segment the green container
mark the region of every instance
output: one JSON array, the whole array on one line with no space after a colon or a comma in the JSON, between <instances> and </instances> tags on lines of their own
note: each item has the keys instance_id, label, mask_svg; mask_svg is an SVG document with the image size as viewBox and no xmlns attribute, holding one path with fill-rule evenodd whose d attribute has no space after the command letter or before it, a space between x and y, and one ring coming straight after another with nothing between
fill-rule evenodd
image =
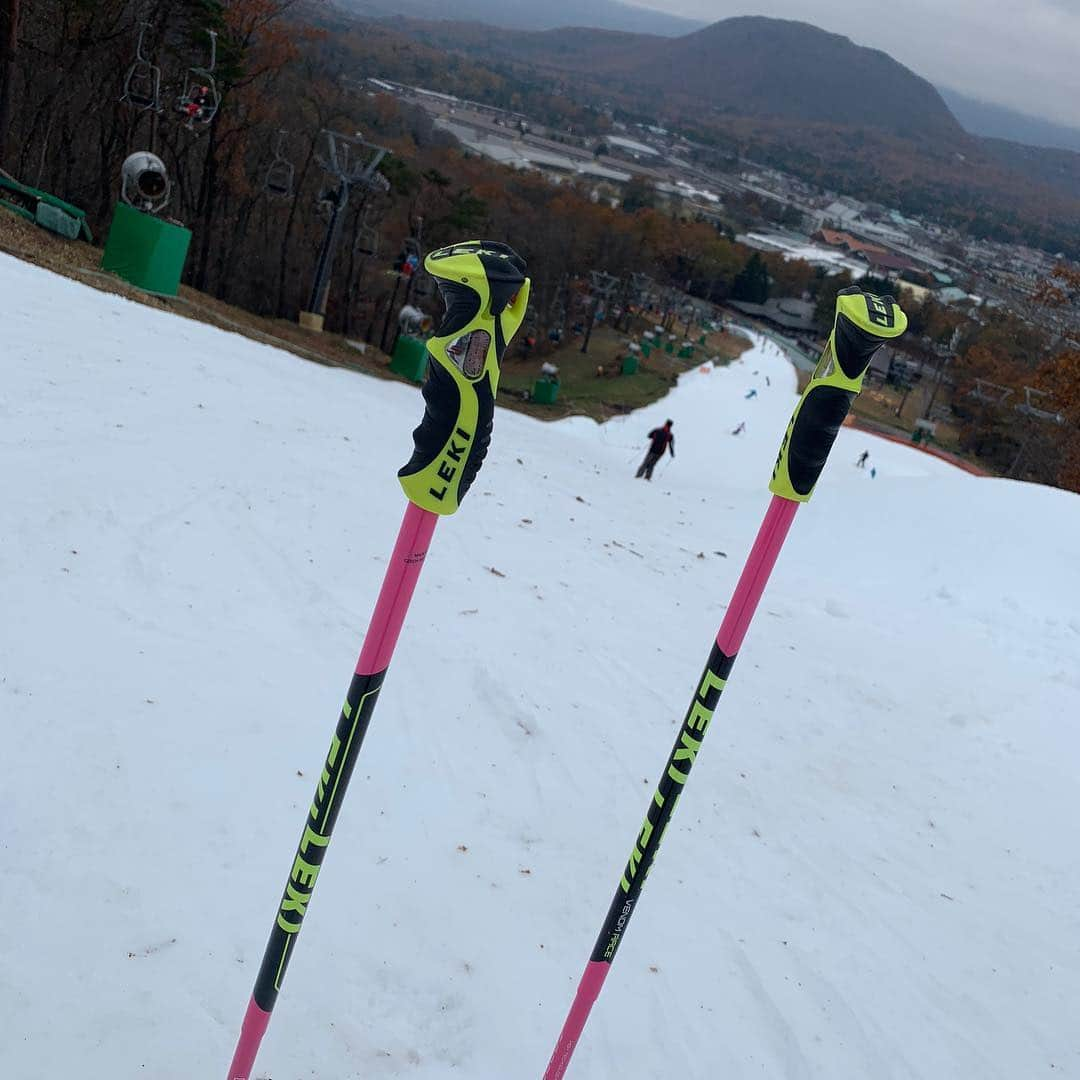
<instances>
[{"instance_id":1,"label":"green container","mask_svg":"<svg viewBox=\"0 0 1080 1080\"><path fill-rule=\"evenodd\" d=\"M653 346L646 342L641 343L641 352L644 358L648 358L652 350Z\"/></svg>"},{"instance_id":2,"label":"green container","mask_svg":"<svg viewBox=\"0 0 1080 1080\"><path fill-rule=\"evenodd\" d=\"M694 347L691 345L686 345L681 347L678 353L678 357L682 359L688 359L693 357L694 353Z\"/></svg>"},{"instance_id":3,"label":"green container","mask_svg":"<svg viewBox=\"0 0 1080 1080\"><path fill-rule=\"evenodd\" d=\"M702 333L699 337L698 342L699 345L704 346L706 345L706 335Z\"/></svg>"},{"instance_id":4,"label":"green container","mask_svg":"<svg viewBox=\"0 0 1080 1080\"><path fill-rule=\"evenodd\" d=\"M559 384L555 381L540 379L535 382L532 394L532 400L537 403L549 405L554 404L557 398Z\"/></svg>"},{"instance_id":5,"label":"green container","mask_svg":"<svg viewBox=\"0 0 1080 1080\"><path fill-rule=\"evenodd\" d=\"M664 351L669 354L674 354L674 346L672 342L669 341L664 343Z\"/></svg>"},{"instance_id":6,"label":"green container","mask_svg":"<svg viewBox=\"0 0 1080 1080\"><path fill-rule=\"evenodd\" d=\"M168 223L119 202L116 207L102 262L102 269L114 273L136 287L158 295L169 296L177 295L192 236L188 229Z\"/></svg>"},{"instance_id":7,"label":"green container","mask_svg":"<svg viewBox=\"0 0 1080 1080\"><path fill-rule=\"evenodd\" d=\"M622 375L631 375L637 373L639 368L639 361L636 355L630 354L623 358L621 369Z\"/></svg>"},{"instance_id":8,"label":"green container","mask_svg":"<svg viewBox=\"0 0 1080 1080\"><path fill-rule=\"evenodd\" d=\"M422 383L426 375L428 363L427 347L425 341L402 333L397 339L390 365L390 370L417 383Z\"/></svg>"}]
</instances>

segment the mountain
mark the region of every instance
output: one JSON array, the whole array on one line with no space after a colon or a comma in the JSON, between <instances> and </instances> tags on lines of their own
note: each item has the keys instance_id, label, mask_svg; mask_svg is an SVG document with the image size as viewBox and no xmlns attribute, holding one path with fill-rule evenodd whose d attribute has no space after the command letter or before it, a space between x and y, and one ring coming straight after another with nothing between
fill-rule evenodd
<instances>
[{"instance_id":1,"label":"mountain","mask_svg":"<svg viewBox=\"0 0 1080 1080\"><path fill-rule=\"evenodd\" d=\"M880 129L902 137L952 140L965 134L934 87L880 50L859 46L847 38L801 22L752 16L728 19L676 38L599 31L575 27L532 33L497 31L490 27L432 22L402 27L431 43L489 57L582 76L634 101L711 113Z\"/></svg>"},{"instance_id":2,"label":"mountain","mask_svg":"<svg viewBox=\"0 0 1080 1080\"><path fill-rule=\"evenodd\" d=\"M1011 170L1020 173L1033 182L1050 187L1060 192L1074 196L1080 192L1080 153L1070 150L1037 147L999 139L984 138L980 140L980 144L986 154L1000 164Z\"/></svg>"},{"instance_id":3,"label":"mountain","mask_svg":"<svg viewBox=\"0 0 1080 1080\"><path fill-rule=\"evenodd\" d=\"M975 236L1023 243L1080 256L1080 156L1064 150L1044 150L968 134L950 110L939 92L928 82L886 54L802 22L739 16L675 38L586 28L563 28L539 32L517 31L472 24L396 19L395 31L486 65L520 85L556 91L560 100L613 110L620 118L662 124L731 154L780 168L821 187L876 201L965 230Z\"/></svg>"},{"instance_id":4,"label":"mountain","mask_svg":"<svg viewBox=\"0 0 1080 1080\"><path fill-rule=\"evenodd\" d=\"M970 97L950 88L938 87L940 94L954 115L968 132L975 135L1011 141L1028 146L1080 152L1080 129L1059 124L1015 110Z\"/></svg>"},{"instance_id":5,"label":"mountain","mask_svg":"<svg viewBox=\"0 0 1080 1080\"><path fill-rule=\"evenodd\" d=\"M732 18L654 47L651 43L626 56L621 75L712 109L746 115L877 128L908 137L950 137L962 131L935 88L881 51L856 45L849 39L801 22L754 17Z\"/></svg>"},{"instance_id":6,"label":"mountain","mask_svg":"<svg viewBox=\"0 0 1080 1080\"><path fill-rule=\"evenodd\" d=\"M701 21L688 19L616 0L549 0L542 4L529 3L524 0L457 0L450 10L444 0L341 0L345 9L365 18L387 18L400 17L442 21L449 19L480 23L511 30L544 30L568 26L577 26L665 36L685 35L704 25Z\"/></svg>"}]
</instances>

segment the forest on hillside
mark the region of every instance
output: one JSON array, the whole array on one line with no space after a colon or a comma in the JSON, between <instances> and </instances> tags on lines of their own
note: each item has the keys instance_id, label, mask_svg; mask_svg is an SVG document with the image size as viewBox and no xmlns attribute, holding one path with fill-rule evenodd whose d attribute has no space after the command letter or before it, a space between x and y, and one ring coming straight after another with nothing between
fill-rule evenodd
<instances>
[{"instance_id":1,"label":"forest on hillside","mask_svg":"<svg viewBox=\"0 0 1080 1080\"><path fill-rule=\"evenodd\" d=\"M420 111L365 88L364 75L409 79L473 98L602 128L602 114L566 96L558 84L521 81L379 27L346 19L313 0L34 0L0 0L0 168L20 181L52 192L86 210L96 235L105 234L117 196L121 162L135 150L152 150L164 160L175 185L165 215L192 228L194 239L186 273L190 285L259 314L293 318L306 307L335 183L324 168L327 129L340 132L387 151L378 168L383 181L353 193L327 311L328 328L379 343L405 297L395 268L410 237L424 250L468 236L487 235L510 243L527 258L535 287L527 332L543 351L549 332L584 318L589 306L589 271L603 271L622 279L616 302L632 302L631 275L648 277L661 304L678 305L687 293L710 302L800 295L816 303L819 327L827 330L836 289L848 282L798 261L751 252L733 240L730 226L662 208L642 182L615 193L568 180L557 186L537 173L517 172L467 154ZM1022 392L1031 383L1053 389L1067 423L1027 431L1022 417L981 409L964 418L969 448L999 469L1080 489L1080 357L1026 332L1019 318L950 313L934 306L914 312L908 348L917 352L963 331L954 379L960 400L981 377ZM132 106L132 74L139 49L161 76L160 110ZM182 110L188 86L212 78L217 106L196 124ZM1042 297L1046 303L1080 303L1080 287L1066 275ZM290 192L272 191L267 181L275 161L287 160L294 174ZM737 227L767 210L733 203L727 209ZM437 306L420 274L411 298ZM212 31L216 38L216 64L210 73Z\"/></svg>"},{"instance_id":2,"label":"forest on hillside","mask_svg":"<svg viewBox=\"0 0 1080 1080\"><path fill-rule=\"evenodd\" d=\"M722 300L749 253L708 223L673 218L645 205L627 213L572 182L556 187L535 174L517 173L465 154L421 112L365 90L357 77L370 72L373 42L365 26L337 20L319 5L288 0L158 0L148 5L127 0L43 0L22 7L17 48L4 65L11 106L7 128L0 128L0 164L11 176L83 207L98 235L106 229L118 194L121 162L134 150L152 150L163 159L175 186L165 214L195 233L186 275L191 286L260 313L293 317L303 307L323 236L334 179L323 170L327 129L355 136L388 152L378 168L387 183L353 193L330 303L328 325L355 334L381 317L393 291L393 266L407 237L419 237L425 250L466 235L489 234L514 244L530 260L537 316L560 305L559 292L596 267L618 276L647 273L663 286L694 281L696 290ZM428 78L481 97L485 79L498 85L499 77L446 57L418 46L381 41L380 73ZM190 126L179 108L187 81L205 81L211 30L218 36L214 86L220 102L209 121ZM145 54L162 75L160 112L123 101L141 38ZM268 190L265 181L279 148L294 169L293 191L284 198Z\"/></svg>"}]
</instances>

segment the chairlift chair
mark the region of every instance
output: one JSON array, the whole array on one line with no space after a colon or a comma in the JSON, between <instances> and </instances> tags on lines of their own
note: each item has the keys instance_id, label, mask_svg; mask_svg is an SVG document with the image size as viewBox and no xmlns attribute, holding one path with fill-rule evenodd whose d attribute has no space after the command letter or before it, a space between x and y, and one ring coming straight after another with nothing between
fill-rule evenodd
<instances>
[{"instance_id":1,"label":"chairlift chair","mask_svg":"<svg viewBox=\"0 0 1080 1080\"><path fill-rule=\"evenodd\" d=\"M415 276L412 293L414 299L418 300L429 300L434 298L436 293L436 284L435 280L432 276L421 269Z\"/></svg>"},{"instance_id":2,"label":"chairlift chair","mask_svg":"<svg viewBox=\"0 0 1080 1080\"><path fill-rule=\"evenodd\" d=\"M161 70L144 52L145 40L150 27L150 23L142 22L140 28L136 58L128 70L126 75L121 103L128 104L139 111L161 111Z\"/></svg>"},{"instance_id":3,"label":"chairlift chair","mask_svg":"<svg viewBox=\"0 0 1080 1080\"><path fill-rule=\"evenodd\" d=\"M293 163L285 156L284 147L287 132L283 130L279 132L275 153L275 157L268 170L264 183L265 190L272 196L285 199L292 198L294 194L295 170Z\"/></svg>"},{"instance_id":4,"label":"chairlift chair","mask_svg":"<svg viewBox=\"0 0 1080 1080\"><path fill-rule=\"evenodd\" d=\"M374 221L375 213L375 208L370 205L364 208L356 236L356 252L366 256L377 256L379 247L379 231Z\"/></svg>"},{"instance_id":5,"label":"chairlift chair","mask_svg":"<svg viewBox=\"0 0 1080 1080\"><path fill-rule=\"evenodd\" d=\"M206 30L211 40L211 51L210 62L207 67L192 66L186 73L183 92L177 102L177 109L186 119L186 127L193 132L196 125L207 126L212 122L220 108L221 98L214 74L216 66L217 31Z\"/></svg>"}]
</instances>

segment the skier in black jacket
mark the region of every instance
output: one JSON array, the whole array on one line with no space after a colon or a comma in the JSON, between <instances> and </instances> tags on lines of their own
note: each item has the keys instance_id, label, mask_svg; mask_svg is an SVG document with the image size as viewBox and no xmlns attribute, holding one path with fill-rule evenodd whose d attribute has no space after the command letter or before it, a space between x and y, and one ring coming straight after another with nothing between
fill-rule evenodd
<instances>
[{"instance_id":1,"label":"skier in black jacket","mask_svg":"<svg viewBox=\"0 0 1080 1080\"><path fill-rule=\"evenodd\" d=\"M636 478L644 478L651 481L654 467L663 455L665 450L669 450L673 459L674 455L674 436L672 432L673 421L668 418L663 427L654 429L647 434L651 443L644 459L636 474Z\"/></svg>"}]
</instances>

